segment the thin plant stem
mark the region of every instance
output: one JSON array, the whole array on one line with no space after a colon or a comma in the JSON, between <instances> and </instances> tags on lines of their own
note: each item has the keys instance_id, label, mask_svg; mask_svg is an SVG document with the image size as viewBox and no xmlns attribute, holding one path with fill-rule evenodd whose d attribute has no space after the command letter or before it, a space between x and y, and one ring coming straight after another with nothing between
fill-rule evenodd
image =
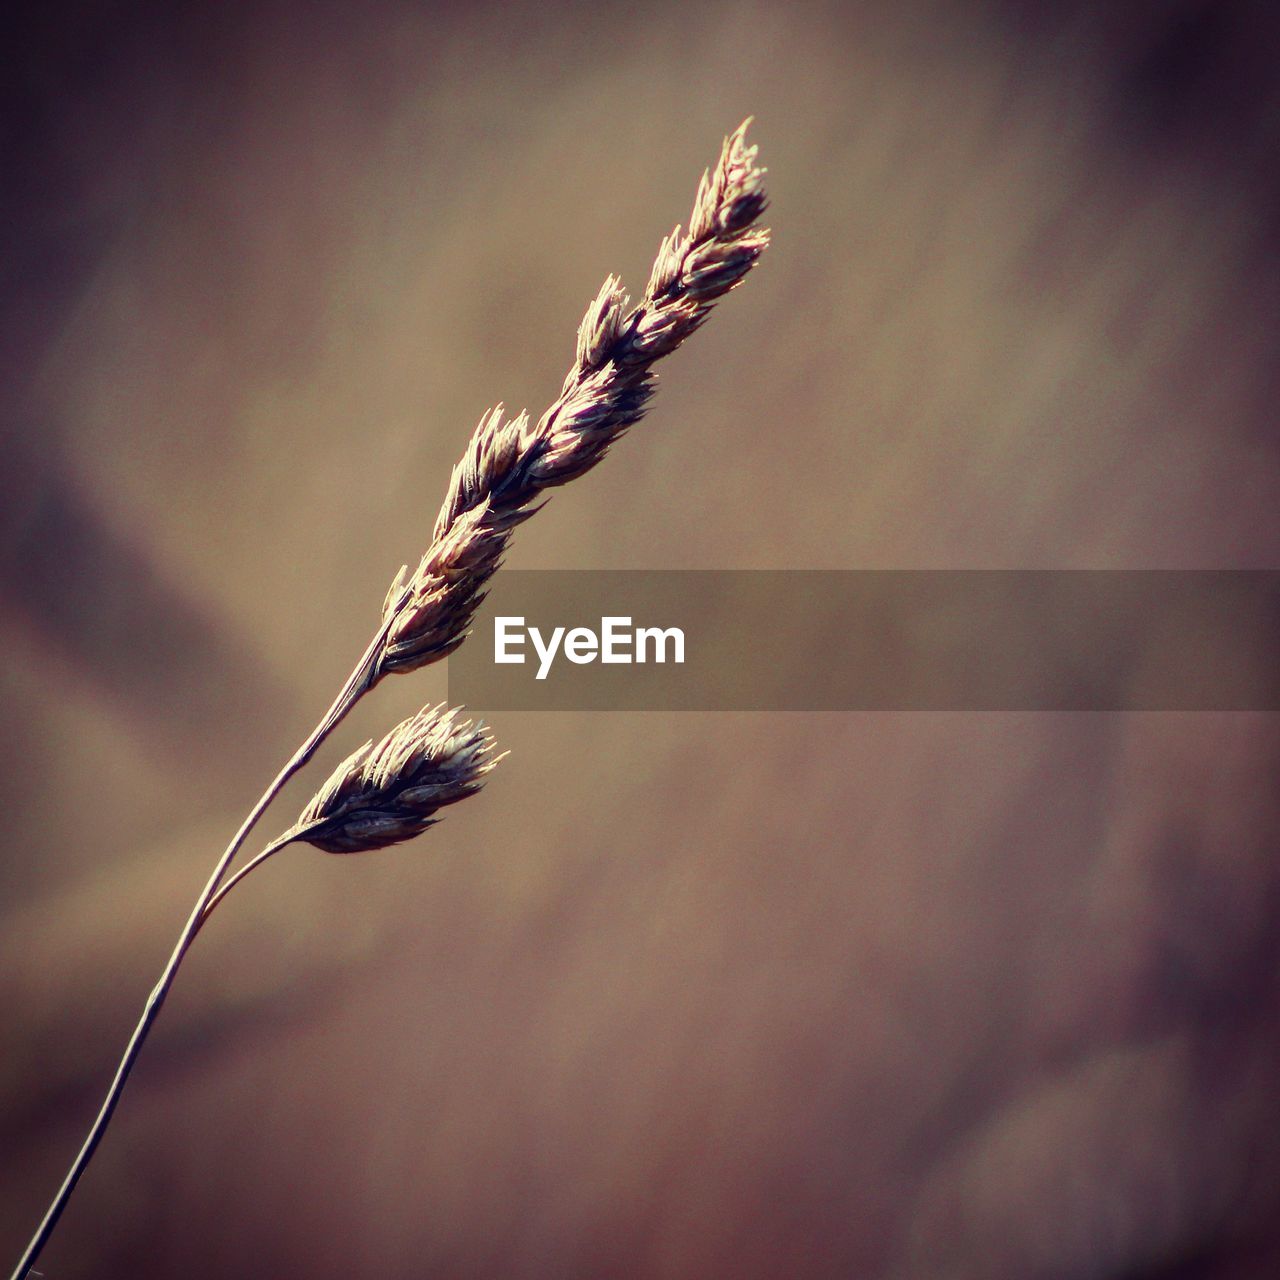
<instances>
[{"instance_id":1,"label":"thin plant stem","mask_svg":"<svg viewBox=\"0 0 1280 1280\"><path fill-rule=\"evenodd\" d=\"M205 906L196 930L203 926L215 909L238 883L270 857L288 845L301 838L301 830L294 828L287 832L267 846L253 858L241 867L225 881Z\"/></svg>"},{"instance_id":2,"label":"thin plant stem","mask_svg":"<svg viewBox=\"0 0 1280 1280\"><path fill-rule=\"evenodd\" d=\"M222 855L194 907L155 988L150 993L140 1019L128 1043L105 1098L81 1148L10 1279L24 1280L53 1232L77 1184L93 1156L114 1113L137 1058L167 996L183 960L230 865L255 824L288 781L309 760L321 744L375 682L379 655L384 645L389 623L384 622L323 717L256 803ZM261 855L245 866L245 871L262 860Z\"/></svg>"}]
</instances>

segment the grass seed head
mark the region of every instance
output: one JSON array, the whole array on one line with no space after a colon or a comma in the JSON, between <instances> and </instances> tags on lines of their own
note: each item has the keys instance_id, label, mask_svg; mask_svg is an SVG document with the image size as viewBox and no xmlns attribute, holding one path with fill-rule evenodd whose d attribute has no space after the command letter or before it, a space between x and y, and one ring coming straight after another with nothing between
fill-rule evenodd
<instances>
[{"instance_id":1,"label":"grass seed head","mask_svg":"<svg viewBox=\"0 0 1280 1280\"><path fill-rule=\"evenodd\" d=\"M654 362L674 351L704 323L716 301L740 283L767 247L770 233L756 224L768 204L756 147L745 145L746 122L725 140L718 165L701 178L687 233L677 228L662 241L643 298L631 311L619 279L609 275L579 326L574 360L557 401L532 425L525 414L506 420L501 404L483 416L454 474L434 527L432 542L415 572L400 571L383 605L389 631L372 676L374 681L391 672L406 672L444 657L461 643L516 525L533 514L541 491L570 481L598 464L615 440L642 417L655 388Z\"/></svg>"},{"instance_id":2,"label":"grass seed head","mask_svg":"<svg viewBox=\"0 0 1280 1280\"><path fill-rule=\"evenodd\" d=\"M331 853L361 852L384 847L415 837L436 821L435 812L478 791L486 774L498 763L493 738L484 725L459 720L460 709L444 711L442 705L423 709L394 728L376 745L369 741L340 764L298 819L295 838Z\"/></svg>"}]
</instances>

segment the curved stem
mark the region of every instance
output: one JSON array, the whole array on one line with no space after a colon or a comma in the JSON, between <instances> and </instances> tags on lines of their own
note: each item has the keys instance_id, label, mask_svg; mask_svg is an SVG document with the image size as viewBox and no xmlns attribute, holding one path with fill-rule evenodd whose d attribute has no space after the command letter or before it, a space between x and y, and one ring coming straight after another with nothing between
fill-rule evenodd
<instances>
[{"instance_id":1,"label":"curved stem","mask_svg":"<svg viewBox=\"0 0 1280 1280\"><path fill-rule=\"evenodd\" d=\"M258 800L223 853L193 909L155 988L150 993L139 1021L127 1045L108 1092L82 1146L10 1280L24 1280L46 1244L104 1134L143 1045L162 1006L187 951L198 932L226 872L254 825L288 780L309 760L319 746L378 678L378 658L390 626L391 617L387 617L324 716Z\"/></svg>"},{"instance_id":2,"label":"curved stem","mask_svg":"<svg viewBox=\"0 0 1280 1280\"><path fill-rule=\"evenodd\" d=\"M197 933L218 905L240 881L274 854L301 837L301 832L294 827L269 844L258 854L242 866L225 881L204 907L197 925Z\"/></svg>"}]
</instances>

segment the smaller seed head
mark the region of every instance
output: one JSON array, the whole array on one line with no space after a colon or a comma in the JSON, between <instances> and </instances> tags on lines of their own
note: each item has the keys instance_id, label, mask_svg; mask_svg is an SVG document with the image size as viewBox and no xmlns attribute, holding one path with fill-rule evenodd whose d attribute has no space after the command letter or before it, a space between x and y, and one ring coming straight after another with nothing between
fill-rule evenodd
<instances>
[{"instance_id":1,"label":"smaller seed head","mask_svg":"<svg viewBox=\"0 0 1280 1280\"><path fill-rule=\"evenodd\" d=\"M459 722L460 709L444 711L442 705L423 709L393 729L376 745L368 742L341 763L297 820L295 838L331 853L353 853L385 847L414 837L438 820L433 815L441 808L475 793L502 757L494 755L494 740L483 723Z\"/></svg>"}]
</instances>

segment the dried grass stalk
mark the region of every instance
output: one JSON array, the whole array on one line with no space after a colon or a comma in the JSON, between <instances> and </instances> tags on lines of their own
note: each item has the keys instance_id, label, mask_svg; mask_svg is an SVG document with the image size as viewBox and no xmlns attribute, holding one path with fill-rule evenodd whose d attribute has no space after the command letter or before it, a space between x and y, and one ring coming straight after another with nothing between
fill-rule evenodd
<instances>
[{"instance_id":1,"label":"dried grass stalk","mask_svg":"<svg viewBox=\"0 0 1280 1280\"><path fill-rule=\"evenodd\" d=\"M703 173L687 234L678 227L663 241L641 302L632 310L618 280L610 275L579 326L575 358L559 397L533 426L525 413L505 421L501 405L483 417L452 477L427 551L414 573L402 568L386 597L380 627L324 716L255 804L216 865L135 1028L101 1108L68 1173L12 1276L25 1280L98 1146L186 952L214 908L241 879L280 849L299 840L335 854L368 850L409 839L433 823L436 811L475 792L497 761L489 733L437 708L420 712L374 745L368 743L341 764L292 827L228 879L227 874L246 837L275 797L369 689L388 672L406 672L442 658L460 644L516 526L531 515L542 492L584 473L599 462L613 441L642 416L655 384L652 364L675 349L704 322L713 304L745 277L768 243L768 232L755 225L767 203L754 147L745 145L746 122L726 140L715 172Z\"/></svg>"}]
</instances>

